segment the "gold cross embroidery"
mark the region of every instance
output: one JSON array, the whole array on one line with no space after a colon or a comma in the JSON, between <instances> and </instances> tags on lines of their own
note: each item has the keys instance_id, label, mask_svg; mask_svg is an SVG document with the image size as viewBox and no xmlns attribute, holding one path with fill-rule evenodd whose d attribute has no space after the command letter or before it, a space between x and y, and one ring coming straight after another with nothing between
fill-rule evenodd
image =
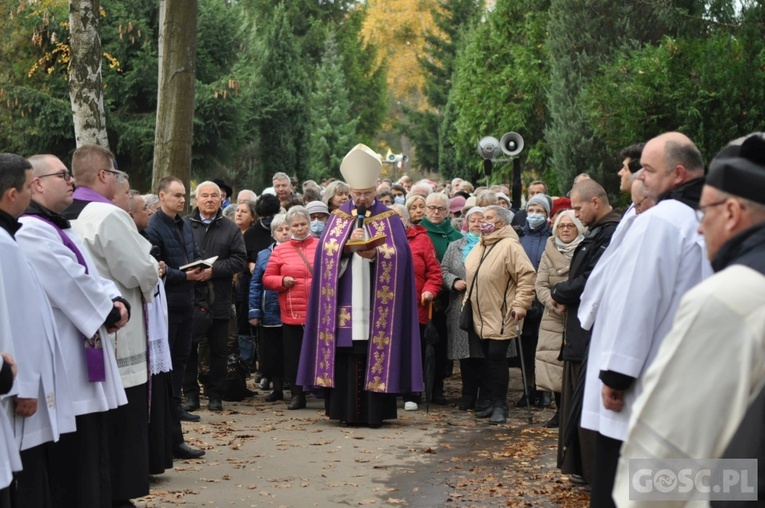
<instances>
[{"instance_id":1,"label":"gold cross embroidery","mask_svg":"<svg viewBox=\"0 0 765 508\"><path fill-rule=\"evenodd\" d=\"M381 350L390 343L390 338L385 335L383 331L381 331L373 338L373 342L377 347L377 349Z\"/></svg>"},{"instance_id":2,"label":"gold cross embroidery","mask_svg":"<svg viewBox=\"0 0 765 508\"><path fill-rule=\"evenodd\" d=\"M328 376L327 373L323 373L322 375L316 378L316 382L317 386L330 387L331 385L331 381Z\"/></svg>"},{"instance_id":3,"label":"gold cross embroidery","mask_svg":"<svg viewBox=\"0 0 765 508\"><path fill-rule=\"evenodd\" d=\"M375 376L372 381L371 380L368 384L368 389L369 391L378 392L383 392L385 389L385 383L381 383L381 379L379 376Z\"/></svg>"},{"instance_id":4,"label":"gold cross embroidery","mask_svg":"<svg viewBox=\"0 0 765 508\"><path fill-rule=\"evenodd\" d=\"M326 254L331 256L332 255L338 250L339 250L339 246L336 239L333 238L326 242L324 242L323 248Z\"/></svg>"},{"instance_id":5,"label":"gold cross embroidery","mask_svg":"<svg viewBox=\"0 0 765 508\"><path fill-rule=\"evenodd\" d=\"M382 286L382 290L377 292L376 296L381 299L382 303L383 304L387 304L389 299L390 300L393 298L394 294L389 290L389 286Z\"/></svg>"},{"instance_id":6,"label":"gold cross embroidery","mask_svg":"<svg viewBox=\"0 0 765 508\"><path fill-rule=\"evenodd\" d=\"M320 342L324 342L325 346L329 346L333 339L333 335L330 333L320 332L319 336Z\"/></svg>"},{"instance_id":7,"label":"gold cross embroidery","mask_svg":"<svg viewBox=\"0 0 765 508\"><path fill-rule=\"evenodd\" d=\"M333 290L330 284L328 282L321 290L321 296L326 296L328 300L329 299L334 296L335 292L334 288Z\"/></svg>"},{"instance_id":8,"label":"gold cross embroidery","mask_svg":"<svg viewBox=\"0 0 765 508\"><path fill-rule=\"evenodd\" d=\"M340 313L338 314L339 326L344 327L351 318L350 314L345 307L341 307Z\"/></svg>"},{"instance_id":9,"label":"gold cross embroidery","mask_svg":"<svg viewBox=\"0 0 765 508\"><path fill-rule=\"evenodd\" d=\"M396 250L392 247L386 244L384 244L378 248L381 253L383 254L385 259L391 259L392 254L394 254Z\"/></svg>"}]
</instances>

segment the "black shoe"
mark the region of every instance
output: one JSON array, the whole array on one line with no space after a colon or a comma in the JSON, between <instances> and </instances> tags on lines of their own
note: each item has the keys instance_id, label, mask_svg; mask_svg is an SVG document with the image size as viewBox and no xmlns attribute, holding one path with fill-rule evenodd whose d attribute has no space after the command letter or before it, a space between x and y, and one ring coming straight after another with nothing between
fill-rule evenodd
<instances>
[{"instance_id":1,"label":"black shoe","mask_svg":"<svg viewBox=\"0 0 765 508\"><path fill-rule=\"evenodd\" d=\"M208 404L207 409L211 411L222 411L223 409L222 403L220 399L214 398L210 398Z\"/></svg>"},{"instance_id":2,"label":"black shoe","mask_svg":"<svg viewBox=\"0 0 765 508\"><path fill-rule=\"evenodd\" d=\"M188 411L194 411L200 409L199 393L193 393L187 395L185 401L182 406L183 410Z\"/></svg>"},{"instance_id":3,"label":"black shoe","mask_svg":"<svg viewBox=\"0 0 765 508\"><path fill-rule=\"evenodd\" d=\"M181 443L181 444L173 446L173 457L179 459L193 459L201 457L206 454L204 450L196 449L190 446L186 443Z\"/></svg>"},{"instance_id":4,"label":"black shoe","mask_svg":"<svg viewBox=\"0 0 765 508\"><path fill-rule=\"evenodd\" d=\"M302 394L293 395L287 409L290 410L294 410L301 409L306 407L306 399L305 394L301 393Z\"/></svg>"},{"instance_id":5,"label":"black shoe","mask_svg":"<svg viewBox=\"0 0 765 508\"><path fill-rule=\"evenodd\" d=\"M526 408L527 404L527 398L525 394L516 402L515 406L519 408Z\"/></svg>"},{"instance_id":6,"label":"black shoe","mask_svg":"<svg viewBox=\"0 0 765 508\"><path fill-rule=\"evenodd\" d=\"M493 425L502 424L506 423L507 417L507 407L499 404L494 406L494 410L489 421L489 423Z\"/></svg>"},{"instance_id":7,"label":"black shoe","mask_svg":"<svg viewBox=\"0 0 765 508\"><path fill-rule=\"evenodd\" d=\"M281 400L285 399L282 391L276 392L278 391L272 391L266 396L264 400L268 402L273 402Z\"/></svg>"},{"instance_id":8,"label":"black shoe","mask_svg":"<svg viewBox=\"0 0 765 508\"><path fill-rule=\"evenodd\" d=\"M549 392L540 392L539 398L537 404L538 408L548 408L551 406L552 400L551 393Z\"/></svg>"},{"instance_id":9,"label":"black shoe","mask_svg":"<svg viewBox=\"0 0 765 508\"><path fill-rule=\"evenodd\" d=\"M433 394L431 398L431 403L438 405L445 405L449 404L445 396L441 393L436 393L438 394Z\"/></svg>"},{"instance_id":10,"label":"black shoe","mask_svg":"<svg viewBox=\"0 0 765 508\"><path fill-rule=\"evenodd\" d=\"M478 418L486 418L490 417L493 413L494 409L494 404L490 404L487 408L481 411L477 412L476 412L475 416Z\"/></svg>"},{"instance_id":11,"label":"black shoe","mask_svg":"<svg viewBox=\"0 0 765 508\"><path fill-rule=\"evenodd\" d=\"M473 398L467 398L463 397L460 402L458 409L462 411L466 411L474 408L475 406L475 399Z\"/></svg>"},{"instance_id":12,"label":"black shoe","mask_svg":"<svg viewBox=\"0 0 765 508\"><path fill-rule=\"evenodd\" d=\"M545 423L544 427L547 428L559 428L559 413L556 412L556 413L549 421Z\"/></svg>"},{"instance_id":13,"label":"black shoe","mask_svg":"<svg viewBox=\"0 0 765 508\"><path fill-rule=\"evenodd\" d=\"M476 412L480 412L485 410L489 407L491 406L491 402L488 400L483 400L479 398L476 402L473 408Z\"/></svg>"},{"instance_id":14,"label":"black shoe","mask_svg":"<svg viewBox=\"0 0 765 508\"><path fill-rule=\"evenodd\" d=\"M192 414L181 408L179 408L179 417L181 421L192 422L199 422L202 418L198 415Z\"/></svg>"}]
</instances>

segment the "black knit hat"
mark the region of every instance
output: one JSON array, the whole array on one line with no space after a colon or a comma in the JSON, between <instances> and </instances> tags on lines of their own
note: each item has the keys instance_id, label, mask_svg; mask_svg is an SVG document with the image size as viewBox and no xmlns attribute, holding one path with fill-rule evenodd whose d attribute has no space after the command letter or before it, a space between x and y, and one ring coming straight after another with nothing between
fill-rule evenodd
<instances>
[{"instance_id":1,"label":"black knit hat","mask_svg":"<svg viewBox=\"0 0 765 508\"><path fill-rule=\"evenodd\" d=\"M733 142L724 148L710 163L706 184L727 193L759 203L765 204L765 133L757 132Z\"/></svg>"}]
</instances>

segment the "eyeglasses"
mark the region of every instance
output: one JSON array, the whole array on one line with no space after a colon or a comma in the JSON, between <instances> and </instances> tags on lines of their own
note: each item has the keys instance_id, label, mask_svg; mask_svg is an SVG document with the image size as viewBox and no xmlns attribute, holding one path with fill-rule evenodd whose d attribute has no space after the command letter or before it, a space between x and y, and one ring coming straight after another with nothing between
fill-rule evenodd
<instances>
[{"instance_id":1,"label":"eyeglasses","mask_svg":"<svg viewBox=\"0 0 765 508\"><path fill-rule=\"evenodd\" d=\"M72 174L67 170L63 170L58 172L41 175L40 175L36 178L43 178L53 176L55 176L64 180L68 182L72 179Z\"/></svg>"},{"instance_id":2,"label":"eyeglasses","mask_svg":"<svg viewBox=\"0 0 765 508\"><path fill-rule=\"evenodd\" d=\"M703 221L707 208L718 206L724 204L729 200L725 199L720 201L704 205L699 205L699 207L696 211L696 216L699 222Z\"/></svg>"},{"instance_id":3,"label":"eyeglasses","mask_svg":"<svg viewBox=\"0 0 765 508\"><path fill-rule=\"evenodd\" d=\"M557 229L576 229L577 226L574 224L568 224L562 223L557 226Z\"/></svg>"},{"instance_id":4,"label":"eyeglasses","mask_svg":"<svg viewBox=\"0 0 765 508\"><path fill-rule=\"evenodd\" d=\"M428 207L427 205L428 210L432 212L446 213L447 212L447 208L443 207L438 207L433 205L429 205Z\"/></svg>"},{"instance_id":5,"label":"eyeglasses","mask_svg":"<svg viewBox=\"0 0 765 508\"><path fill-rule=\"evenodd\" d=\"M373 192L359 193L353 192L352 191L351 196L354 200L362 199L363 198L368 200L372 198L374 194Z\"/></svg>"},{"instance_id":6,"label":"eyeglasses","mask_svg":"<svg viewBox=\"0 0 765 508\"><path fill-rule=\"evenodd\" d=\"M110 169L103 169L101 170L115 175L115 177L122 177L126 178L128 177L127 173L126 173L122 171Z\"/></svg>"}]
</instances>

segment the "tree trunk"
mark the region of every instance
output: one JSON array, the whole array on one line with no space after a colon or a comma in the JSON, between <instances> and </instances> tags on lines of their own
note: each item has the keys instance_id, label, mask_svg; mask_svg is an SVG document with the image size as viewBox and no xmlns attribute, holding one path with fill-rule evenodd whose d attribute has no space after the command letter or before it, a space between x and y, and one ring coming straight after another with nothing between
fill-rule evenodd
<instances>
[{"instance_id":1,"label":"tree trunk","mask_svg":"<svg viewBox=\"0 0 765 508\"><path fill-rule=\"evenodd\" d=\"M190 183L195 87L195 71L198 0L160 0L158 96L152 183L152 189L156 190L159 181L163 176L172 175L184 181L187 187Z\"/></svg>"},{"instance_id":2,"label":"tree trunk","mask_svg":"<svg viewBox=\"0 0 765 508\"><path fill-rule=\"evenodd\" d=\"M69 0L69 15L71 38L71 61L69 79L69 90L72 109L76 143L78 147L84 144L96 144L109 148L103 101L103 88L101 71L102 51L99 30L100 0Z\"/></svg>"}]
</instances>

